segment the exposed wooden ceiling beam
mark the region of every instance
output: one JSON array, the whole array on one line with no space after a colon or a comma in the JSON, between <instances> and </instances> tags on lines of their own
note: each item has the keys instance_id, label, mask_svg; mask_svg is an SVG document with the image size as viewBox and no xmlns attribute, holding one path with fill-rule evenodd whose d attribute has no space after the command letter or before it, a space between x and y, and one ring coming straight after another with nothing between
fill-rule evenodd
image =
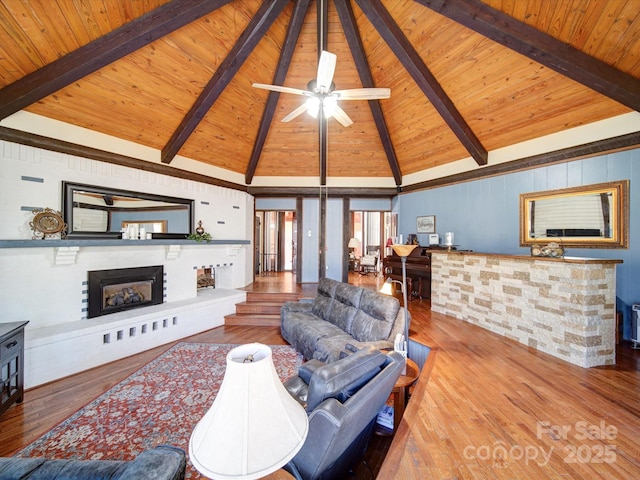
<instances>
[{"instance_id":1,"label":"exposed wooden ceiling beam","mask_svg":"<svg viewBox=\"0 0 640 480\"><path fill-rule=\"evenodd\" d=\"M230 0L173 0L87 44L44 66L0 90L0 120L42 99L125 56L202 17L230 2Z\"/></svg>"},{"instance_id":2,"label":"exposed wooden ceiling beam","mask_svg":"<svg viewBox=\"0 0 640 480\"><path fill-rule=\"evenodd\" d=\"M598 155L631 149L640 147L640 131L632 133L557 150L543 153L513 161L488 166L484 168L460 173L438 178L410 185L402 188L402 193L408 193L426 189L435 188L522 171L565 162L573 161Z\"/></svg>"},{"instance_id":3,"label":"exposed wooden ceiling beam","mask_svg":"<svg viewBox=\"0 0 640 480\"><path fill-rule=\"evenodd\" d=\"M298 0L295 4L291 19L288 28L284 45L282 49L277 69L273 77L272 83L276 85L281 85L284 83L298 39L310 1L311 0ZM270 91L267 100L263 113L254 145L245 176L245 182L250 185L254 176L275 111L279 96L279 92Z\"/></svg>"},{"instance_id":4,"label":"exposed wooden ceiling beam","mask_svg":"<svg viewBox=\"0 0 640 480\"><path fill-rule=\"evenodd\" d=\"M342 24L345 35L350 47L363 88L370 88L375 87L369 64L366 57L361 37L358 32L356 23L351 4L348 0L335 0L335 5ZM369 105L384 149L386 154L390 169L395 179L396 185L402 185L402 176L398 161L384 116L381 108L379 100L369 100Z\"/></svg>"},{"instance_id":5,"label":"exposed wooden ceiling beam","mask_svg":"<svg viewBox=\"0 0 640 480\"><path fill-rule=\"evenodd\" d=\"M260 40L280 14L289 0L275 0L263 3L226 57L221 63L216 71L161 152L161 162L170 163L225 88L243 64Z\"/></svg>"},{"instance_id":6,"label":"exposed wooden ceiling beam","mask_svg":"<svg viewBox=\"0 0 640 480\"><path fill-rule=\"evenodd\" d=\"M428 68L420 56L379 0L355 0L362 10L417 84L425 94L434 107L439 113L478 165L487 165L488 153Z\"/></svg>"},{"instance_id":7,"label":"exposed wooden ceiling beam","mask_svg":"<svg viewBox=\"0 0 640 480\"><path fill-rule=\"evenodd\" d=\"M323 108L320 108L318 116L319 134L319 166L320 186L326 186L327 170L328 148L327 140L328 128L328 118L324 116ZM317 0L317 62L318 66L322 50L327 50L328 22L328 0Z\"/></svg>"},{"instance_id":8,"label":"exposed wooden ceiling beam","mask_svg":"<svg viewBox=\"0 0 640 480\"><path fill-rule=\"evenodd\" d=\"M502 45L511 49L547 67L635 110L640 112L640 80L561 41L477 0L414 0L419 3Z\"/></svg>"}]
</instances>

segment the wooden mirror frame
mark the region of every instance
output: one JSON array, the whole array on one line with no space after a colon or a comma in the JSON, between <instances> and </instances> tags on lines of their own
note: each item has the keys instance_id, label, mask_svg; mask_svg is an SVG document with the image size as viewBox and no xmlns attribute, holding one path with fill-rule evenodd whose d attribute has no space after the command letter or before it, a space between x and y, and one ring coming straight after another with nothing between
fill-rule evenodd
<instances>
[{"instance_id":1,"label":"wooden mirror frame","mask_svg":"<svg viewBox=\"0 0 640 480\"><path fill-rule=\"evenodd\" d=\"M520 194L520 246L530 246L536 244L547 244L551 241L557 241L565 247L592 248L628 248L628 225L629 211L628 202L629 180L619 181L562 189ZM584 236L563 236L535 235L531 227L532 209L535 201L567 198L583 195L595 195L610 194L611 209L610 228L610 237Z\"/></svg>"}]
</instances>

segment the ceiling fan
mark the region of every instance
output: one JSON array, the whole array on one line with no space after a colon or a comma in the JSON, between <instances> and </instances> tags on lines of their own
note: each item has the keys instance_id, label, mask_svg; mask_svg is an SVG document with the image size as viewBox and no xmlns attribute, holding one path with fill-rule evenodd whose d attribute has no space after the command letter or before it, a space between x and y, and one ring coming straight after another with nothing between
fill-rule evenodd
<instances>
[{"instance_id":1,"label":"ceiling fan","mask_svg":"<svg viewBox=\"0 0 640 480\"><path fill-rule=\"evenodd\" d=\"M309 82L306 90L282 86L257 83L253 83L253 87L284 93L291 93L308 97L307 101L283 118L282 122L289 122L306 111L316 119L321 106L326 119L332 116L345 127L350 126L353 122L343 109L338 105L337 100L364 100L385 99L390 97L390 88L362 88L342 90L334 90L335 86L333 80L336 64L336 55L323 50L320 56L317 73L317 78Z\"/></svg>"}]
</instances>

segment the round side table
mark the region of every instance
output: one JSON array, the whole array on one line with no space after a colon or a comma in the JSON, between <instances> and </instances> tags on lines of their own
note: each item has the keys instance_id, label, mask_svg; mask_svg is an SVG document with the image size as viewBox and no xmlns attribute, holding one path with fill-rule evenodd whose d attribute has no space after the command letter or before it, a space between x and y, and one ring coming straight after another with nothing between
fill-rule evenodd
<instances>
[{"instance_id":1,"label":"round side table","mask_svg":"<svg viewBox=\"0 0 640 480\"><path fill-rule=\"evenodd\" d=\"M406 372L399 377L395 384L391 394L393 398L394 416L394 428L391 430L376 423L375 433L379 435L392 435L397 429L405 409L407 398L408 390L415 382L418 378L420 373L419 369L416 363L409 358L407 358L406 365Z\"/></svg>"}]
</instances>

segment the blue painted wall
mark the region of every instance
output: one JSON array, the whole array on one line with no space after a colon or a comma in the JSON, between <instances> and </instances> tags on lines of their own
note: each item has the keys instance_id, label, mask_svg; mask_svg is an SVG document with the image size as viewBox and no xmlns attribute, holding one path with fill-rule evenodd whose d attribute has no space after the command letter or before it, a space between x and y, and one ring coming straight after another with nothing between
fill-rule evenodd
<instances>
[{"instance_id":1,"label":"blue painted wall","mask_svg":"<svg viewBox=\"0 0 640 480\"><path fill-rule=\"evenodd\" d=\"M326 265L327 269L325 275L327 277L338 281L342 281L343 263L346 253L342 247L343 238L342 234L343 230L343 199L328 199L327 204L327 228L326 243L327 247L326 254Z\"/></svg>"},{"instance_id":2,"label":"blue painted wall","mask_svg":"<svg viewBox=\"0 0 640 480\"><path fill-rule=\"evenodd\" d=\"M157 221L161 219L167 220L167 233L183 233L186 235L191 232L189 215L184 211L171 210L165 211L156 210L150 211L129 212L123 211L113 212L111 218L111 232L119 232L123 221Z\"/></svg>"},{"instance_id":3,"label":"blue painted wall","mask_svg":"<svg viewBox=\"0 0 640 480\"><path fill-rule=\"evenodd\" d=\"M458 248L479 252L529 255L529 248L519 247L519 195L523 193L585 185L626 179L630 180L629 249L589 249L569 248L566 253L570 256L621 259L624 263L617 265L617 284L618 309L624 313L624 338L629 339L631 331L631 305L640 303L640 194L636 186L640 184L640 148L541 168L438 188L399 195L394 210L398 212L399 230L406 240L407 234L416 232L416 217L426 215L436 215L436 230L443 241L444 232L453 232ZM427 245L426 235L418 235L420 244Z\"/></svg>"},{"instance_id":4,"label":"blue painted wall","mask_svg":"<svg viewBox=\"0 0 640 480\"><path fill-rule=\"evenodd\" d=\"M302 230L302 245L298 252L302 257L302 266L301 283L313 283L318 281L319 247L319 200L314 198L304 198L302 204L303 211Z\"/></svg>"},{"instance_id":5,"label":"blue painted wall","mask_svg":"<svg viewBox=\"0 0 640 480\"><path fill-rule=\"evenodd\" d=\"M255 199L255 209L258 210L285 211L296 211L296 198L267 198L261 197Z\"/></svg>"}]
</instances>

